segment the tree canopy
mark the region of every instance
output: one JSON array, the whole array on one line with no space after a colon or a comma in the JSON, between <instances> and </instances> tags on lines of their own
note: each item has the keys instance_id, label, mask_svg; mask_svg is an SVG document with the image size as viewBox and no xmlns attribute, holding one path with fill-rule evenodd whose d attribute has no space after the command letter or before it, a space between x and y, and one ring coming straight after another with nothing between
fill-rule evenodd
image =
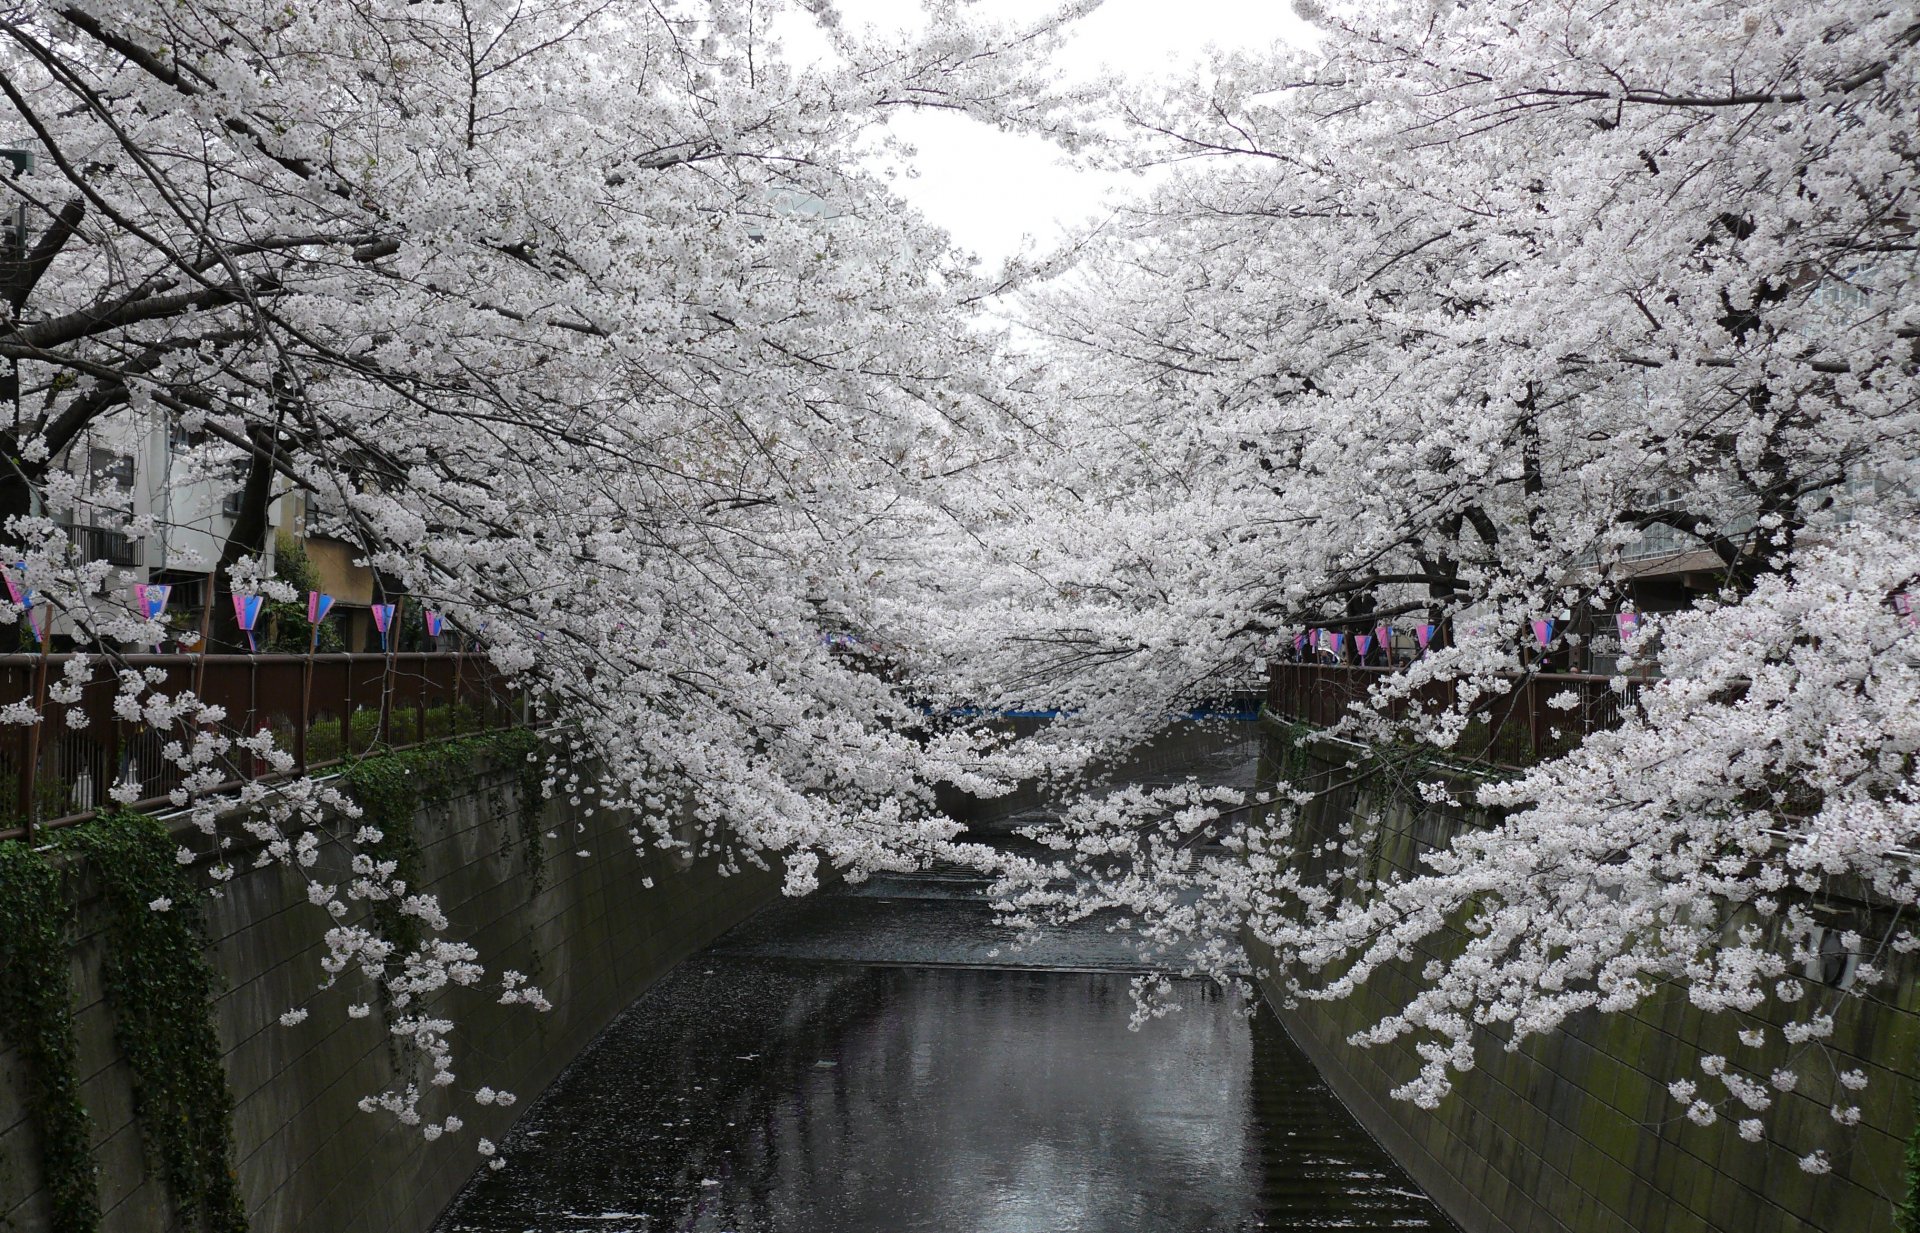
<instances>
[{"instance_id":1,"label":"tree canopy","mask_svg":"<svg viewBox=\"0 0 1920 1233\"><path fill-rule=\"evenodd\" d=\"M1621 605L1635 550L1660 531L1702 552L1713 588L1626 648L1664 671L1623 726L1480 796L1504 815L1404 881L1349 902L1287 865L1293 784L1200 859L1187 842L1218 810L1190 792L1081 799L1050 834L1062 862L1000 864L1009 906L1030 916L1119 906L1175 965L1229 979L1247 973L1244 929L1272 948L1300 996L1333 996L1477 903L1473 940L1378 1037L1420 1033L1430 1067L1401 1094L1438 1100L1486 1022L1544 1032L1581 1009L1624 1010L1662 981L1730 1013L1797 996L1789 970L1814 934L1808 901L1841 879L1913 906L1920 637L1891 604L1920 574L1915 20L1882 2L1300 2L1320 33L1312 47L1232 48L1166 89L1055 87L1047 59L1086 2L1005 26L938 2L918 34L887 39L844 29L829 3L319 2L270 11L209 0L72 0L0 16L0 104L39 162L6 182L35 239L0 267L12 401L0 514L27 581L110 666L115 645L157 642L111 566L69 553L59 519L94 495L62 460L91 427L121 416L180 426L269 488L310 492L316 525L465 630L538 698L557 792L635 814L641 842L695 843L718 861L784 860L789 888L942 858L1002 861L963 844L932 795L942 785L991 793L1034 773L1066 779L1316 629L1431 623L1442 636L1346 722L1349 735L1457 747L1468 708L1389 724L1392 699L1444 681L1466 699L1537 667L1518 631L1551 618L1564 646ZM1111 163L1161 169L1155 189L1042 266L983 276L871 169L894 112L947 109ZM237 749L283 759L262 735L201 731L177 756L201 772L182 799L217 837L238 825L302 868L334 789L307 779L212 793ZM221 559L221 585L288 598L257 566L266 524L241 523ZM161 727L220 718L125 672L123 707ZM1038 704L1071 713L1022 744L962 714ZM335 929L335 962L390 981L400 964L366 935ZM472 952L437 937L422 952L448 980L480 980ZM780 44L792 21L824 31L832 53L800 64ZM1736 1070L1690 1111L1757 1104ZM417 1093L381 1101L418 1122ZM379 867L348 895L384 895Z\"/></svg>"}]
</instances>

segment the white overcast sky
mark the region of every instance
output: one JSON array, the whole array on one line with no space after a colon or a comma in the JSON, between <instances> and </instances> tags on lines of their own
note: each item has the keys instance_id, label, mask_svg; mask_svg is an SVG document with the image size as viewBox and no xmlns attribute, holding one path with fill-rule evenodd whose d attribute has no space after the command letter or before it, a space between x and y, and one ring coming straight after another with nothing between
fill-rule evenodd
<instances>
[{"instance_id":1,"label":"white overcast sky","mask_svg":"<svg viewBox=\"0 0 1920 1233\"><path fill-rule=\"evenodd\" d=\"M918 149L917 178L897 182L899 191L991 267L1016 251L1027 234L1042 248L1050 247L1065 228L1099 212L1102 199L1120 181L1063 167L1053 147L1039 139L1008 136L971 120L941 113L917 112L896 120L897 130ZM1080 23L1058 60L1065 80L1083 79L1106 67L1144 79L1183 69L1202 57L1207 47L1265 47L1277 41L1305 41L1308 27L1293 14L1289 0L1109 0ZM836 0L846 26L897 29L917 19L919 6L911 0ZM1016 18L1043 10L1038 0L979 0L976 10L988 17ZM805 56L805 35L794 30L793 53Z\"/></svg>"}]
</instances>

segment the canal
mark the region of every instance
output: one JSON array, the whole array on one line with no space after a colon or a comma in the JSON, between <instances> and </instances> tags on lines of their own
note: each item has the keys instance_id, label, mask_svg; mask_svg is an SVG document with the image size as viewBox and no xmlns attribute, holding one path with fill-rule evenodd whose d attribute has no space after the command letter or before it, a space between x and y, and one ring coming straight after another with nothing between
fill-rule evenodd
<instances>
[{"instance_id":1,"label":"canal","mask_svg":"<svg viewBox=\"0 0 1920 1233\"><path fill-rule=\"evenodd\" d=\"M509 1167L479 1174L444 1216L436 1233L1103 1233L1454 1228L1331 1096L1267 1010L1198 980L1176 985L1181 1011L1130 1031L1129 981L1140 969L1125 943L1096 925L1050 936L1015 953L992 923L980 878L953 872L881 877L771 907L677 969L633 1005L522 1119L507 1144Z\"/></svg>"}]
</instances>

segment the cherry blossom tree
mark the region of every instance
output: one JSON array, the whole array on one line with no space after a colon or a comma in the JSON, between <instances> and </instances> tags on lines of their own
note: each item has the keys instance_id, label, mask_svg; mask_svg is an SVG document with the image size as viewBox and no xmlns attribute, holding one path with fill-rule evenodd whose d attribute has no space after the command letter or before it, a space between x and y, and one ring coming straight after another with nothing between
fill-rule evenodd
<instances>
[{"instance_id":1,"label":"cherry blossom tree","mask_svg":"<svg viewBox=\"0 0 1920 1233\"><path fill-rule=\"evenodd\" d=\"M1013 867L1003 889L1016 919L1060 918L1118 906L1151 946L1197 972L1247 973L1243 928L1274 951L1279 984L1300 997L1338 996L1476 907L1466 950L1428 970L1430 988L1370 1039L1414 1036L1429 1065L1400 1094L1430 1103L1500 1024L1521 1040L1581 1010L1624 1011L1669 981L1706 1009L1742 1015L1799 998L1818 896L1853 884L1892 911L1915 903L1912 695L1920 638L1891 605L1916 579L1920 363L1914 216L1920 27L1905 9L1872 3L1380 3L1302 5L1321 31L1313 48L1219 53L1201 80L1117 102L1133 134L1114 158L1169 168L1151 198L1085 242L1081 262L1029 298L1026 318L1053 384L981 591L1010 635L976 646L977 680L1082 708L1055 729L1063 748L1128 740L1311 627L1368 635L1382 623L1435 625L1435 650L1378 686L1341 735L1449 753L1469 734L1469 703L1539 665L1525 650L1531 621L1556 619L1556 650L1621 604L1627 557L1655 527L1678 533L1717 564L1705 604L1628 646L1663 672L1621 729L1478 795L1502 814L1411 874L1376 885L1353 859L1302 872L1294 783L1207 856L1221 806L1190 791L1084 800L1044 833L1064 861ZM1759 1135L1766 1082L1722 1064L1708 1090L1675 1087L1695 1117L1742 1109L1742 1134ZM1779 1011L1799 1042L1830 1028L1829 1008L1810 999ZM1408 719L1398 701L1451 682L1460 705ZM1861 950L1912 940L1897 928Z\"/></svg>"},{"instance_id":2,"label":"cherry blossom tree","mask_svg":"<svg viewBox=\"0 0 1920 1233\"><path fill-rule=\"evenodd\" d=\"M933 107L1072 142L1077 105L1050 89L1042 61L1072 9L1001 28L939 4L921 37L879 44L842 29L829 5L703 0L634 7L589 1L248 5L209 0L75 0L0 13L0 110L38 154L38 170L6 182L37 237L5 270L15 418L0 486L6 558L25 562L25 583L97 653L75 659L61 688L71 695L122 646L154 645L167 631L137 615L112 567L74 558L56 521L88 497L61 458L89 427L114 416L146 417L212 438L205 452L244 463L255 483L309 493L317 527L357 545L368 563L473 636L531 695L554 756L549 785L581 808L632 810L636 842L692 846L729 865L784 859L789 889L811 887L820 860L851 875L923 861L956 830L932 805L934 783L984 784L971 737L929 730L880 656L909 605L887 569L963 501L959 488L1000 440L995 337L968 324L966 306L991 288L868 170L892 111ZM393 884L392 866L363 860L349 886L311 885L332 950L327 971L383 984L400 1034L432 1055L432 1084L453 1082L446 1030L425 995L487 976L429 897ZM193 773L176 799L215 840L214 877L231 877L227 845L251 830L270 859L312 871L324 816L354 810L330 785L298 778L223 795L224 762L245 752L291 769L267 734L231 732L219 711L123 670L120 712L182 736L168 752ZM395 898L427 927L414 954L346 923L348 900ZM288 597L241 542L222 560L221 586ZM832 54L808 65L784 57L776 26L811 21L826 32ZM459 1121L424 1114L411 1086L369 1098L436 1138ZM825 634L857 635L863 655L830 650ZM502 1000L542 1002L508 972Z\"/></svg>"}]
</instances>

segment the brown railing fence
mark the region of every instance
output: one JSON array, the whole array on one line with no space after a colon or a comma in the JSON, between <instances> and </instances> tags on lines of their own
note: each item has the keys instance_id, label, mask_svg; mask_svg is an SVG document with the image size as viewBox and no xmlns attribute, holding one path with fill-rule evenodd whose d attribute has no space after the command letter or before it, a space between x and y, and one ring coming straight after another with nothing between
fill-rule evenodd
<instances>
[{"instance_id":1,"label":"brown railing fence","mask_svg":"<svg viewBox=\"0 0 1920 1233\"><path fill-rule=\"evenodd\" d=\"M1637 706L1642 680L1628 679L1617 689L1615 677L1569 673L1540 673L1500 677L1497 686L1471 698L1470 713L1474 718L1454 753L1506 767L1519 767L1569 750L1591 733L1614 727ZM1372 688L1402 670L1390 667L1281 663L1270 668L1267 699L1269 711L1281 718L1324 729L1352 714L1353 703L1365 703ZM1406 697L1395 699L1384 713L1401 722L1422 714L1433 715L1454 707L1461 698L1462 683L1440 680L1422 685Z\"/></svg>"},{"instance_id":2,"label":"brown railing fence","mask_svg":"<svg viewBox=\"0 0 1920 1233\"><path fill-rule=\"evenodd\" d=\"M122 670L160 674L146 692L171 696L189 690L226 711L216 729L229 736L249 736L265 728L273 731L276 747L292 753L297 771L317 770L378 748L411 746L511 724L522 716L522 704L482 654L430 653L279 655L93 655L94 677L72 702L55 701L71 654L0 654L0 707L23 703L41 717L34 725L0 725L0 838L31 838L36 831L80 821L111 802L110 791L117 783L137 784L140 808L162 807L183 783L183 771L161 752L169 742L190 742L196 734L177 726L162 730L115 713ZM236 749L220 764L231 784L272 774L267 761Z\"/></svg>"}]
</instances>

